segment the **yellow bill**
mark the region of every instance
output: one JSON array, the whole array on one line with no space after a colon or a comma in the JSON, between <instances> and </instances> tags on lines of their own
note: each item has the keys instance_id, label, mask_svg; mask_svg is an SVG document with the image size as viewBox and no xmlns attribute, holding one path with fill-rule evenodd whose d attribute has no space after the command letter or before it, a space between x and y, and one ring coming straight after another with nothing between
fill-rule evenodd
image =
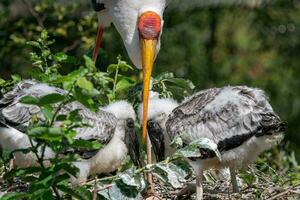
<instances>
[{"instance_id":1,"label":"yellow bill","mask_svg":"<svg viewBox=\"0 0 300 200\"><path fill-rule=\"evenodd\" d=\"M156 48L157 40L153 39L141 39L142 62L143 72L143 111L142 132L142 141L144 145L146 143L147 133L147 127L148 109L149 97L150 87L150 83L152 72L153 67L156 53Z\"/></svg>"}]
</instances>

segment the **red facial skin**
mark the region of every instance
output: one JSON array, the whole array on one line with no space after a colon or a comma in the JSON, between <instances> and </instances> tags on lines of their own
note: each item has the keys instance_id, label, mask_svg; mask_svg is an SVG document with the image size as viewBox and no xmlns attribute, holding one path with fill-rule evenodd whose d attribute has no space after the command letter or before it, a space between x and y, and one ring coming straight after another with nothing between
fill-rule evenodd
<instances>
[{"instance_id":1,"label":"red facial skin","mask_svg":"<svg viewBox=\"0 0 300 200\"><path fill-rule=\"evenodd\" d=\"M141 39L152 40L157 40L160 34L161 28L161 20L160 16L156 13L152 11L149 11L144 13L139 17L138 28L138 29Z\"/></svg>"}]
</instances>

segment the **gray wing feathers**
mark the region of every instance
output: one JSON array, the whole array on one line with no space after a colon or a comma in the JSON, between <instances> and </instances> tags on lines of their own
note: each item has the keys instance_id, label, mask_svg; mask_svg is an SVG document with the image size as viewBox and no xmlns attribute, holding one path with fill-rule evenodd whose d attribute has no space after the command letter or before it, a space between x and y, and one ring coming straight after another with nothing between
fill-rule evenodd
<instances>
[{"instance_id":1,"label":"gray wing feathers","mask_svg":"<svg viewBox=\"0 0 300 200\"><path fill-rule=\"evenodd\" d=\"M95 139L99 141L103 144L108 143L111 139L115 130L117 123L117 118L112 114L105 111L101 110L97 113L94 113L90 111L85 108L80 111L80 114L84 122L92 126L90 127L78 128L77 133L78 133L76 137L77 139L81 139L88 140Z\"/></svg>"},{"instance_id":2,"label":"gray wing feathers","mask_svg":"<svg viewBox=\"0 0 300 200\"><path fill-rule=\"evenodd\" d=\"M1 114L5 117L5 119L13 123L18 124L22 124L26 123L31 119L32 115L37 115L37 119L44 120L43 116L40 112L39 106L22 104L20 101L24 96L41 97L53 93L65 94L65 92L61 89L49 86L45 84L39 84L31 80L24 80L16 85L12 91L4 95L0 102L3 106L1 110Z\"/></svg>"},{"instance_id":3,"label":"gray wing feathers","mask_svg":"<svg viewBox=\"0 0 300 200\"><path fill-rule=\"evenodd\" d=\"M171 138L174 138L178 134L195 132L198 131L193 129L205 129L205 127L198 126L199 122L200 124L203 117L203 119L210 117L208 116L201 116L202 113L200 113L206 105L212 101L219 92L219 89L215 88L206 90L197 93L183 102L182 104L173 110L171 114L170 114L166 123L166 127L169 134ZM204 132L207 130L200 130Z\"/></svg>"},{"instance_id":4,"label":"gray wing feathers","mask_svg":"<svg viewBox=\"0 0 300 200\"><path fill-rule=\"evenodd\" d=\"M28 122L31 119L32 115L38 114L40 113L40 108L36 106L30 105L26 105L19 103L14 103L16 104L11 104L11 105L7 107L2 110L2 114L5 118L7 120L15 124L24 124ZM41 118L42 118L41 114L40 117Z\"/></svg>"},{"instance_id":5,"label":"gray wing feathers","mask_svg":"<svg viewBox=\"0 0 300 200\"><path fill-rule=\"evenodd\" d=\"M35 84L37 84L33 81L29 80L24 80L16 85L13 89L13 90L5 94L4 95L2 99L0 99L0 105L5 105L12 102L16 97L24 95L24 90L28 89L29 88Z\"/></svg>"},{"instance_id":6,"label":"gray wing feathers","mask_svg":"<svg viewBox=\"0 0 300 200\"><path fill-rule=\"evenodd\" d=\"M280 121L279 117L274 113L270 105L266 96L262 90L250 88L243 86L238 86L236 87L225 87L218 89L216 88L199 92L190 98L181 105L174 109L166 123L168 133L172 139L177 135L182 133L189 134L191 139L195 139L201 137L206 137L212 139L217 143L225 139L238 135L249 134L254 132L265 125L266 116L273 116L272 120L267 120L271 123L275 123ZM273 121L275 117L277 120Z\"/></svg>"},{"instance_id":7,"label":"gray wing feathers","mask_svg":"<svg viewBox=\"0 0 300 200\"><path fill-rule=\"evenodd\" d=\"M25 96L41 97L49 94L54 93L65 94L65 91L58 88L52 87L45 84L37 83L33 81L26 80L16 85L12 91L5 94L3 98L0 100L0 104L6 104L0 111L5 120L10 122L14 124L18 124L27 125L29 121L34 114L40 120L44 121L44 118L39 107L32 105L28 105L20 103L20 99ZM89 140L94 139L98 140L102 143L106 143L109 142L113 135L116 125L117 121L116 117L112 114L105 111L101 110L97 113L91 111L78 102L72 102L64 106L63 106L59 113L60 114L65 114L78 109L80 110L79 113L85 123L86 123L92 126L90 127L77 128L77 134L76 138L85 139Z\"/></svg>"}]
</instances>

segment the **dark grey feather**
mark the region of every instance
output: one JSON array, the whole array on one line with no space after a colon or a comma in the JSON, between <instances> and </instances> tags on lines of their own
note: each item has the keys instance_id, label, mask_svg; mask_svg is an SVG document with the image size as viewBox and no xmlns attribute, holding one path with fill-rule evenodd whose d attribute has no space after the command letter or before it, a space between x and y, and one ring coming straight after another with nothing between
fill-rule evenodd
<instances>
[{"instance_id":1,"label":"dark grey feather","mask_svg":"<svg viewBox=\"0 0 300 200\"><path fill-rule=\"evenodd\" d=\"M198 92L180 105L170 114L166 123L167 132L172 140L176 135L185 134L191 135L188 140L183 142L190 143L193 139L201 137L207 137L217 143L220 151L225 151L239 146L249 139L254 136L258 137L270 134L279 133L286 129L285 127L268 102L268 99L262 90L250 88L245 86L238 86L234 87L227 87L210 89Z\"/></svg>"},{"instance_id":2,"label":"dark grey feather","mask_svg":"<svg viewBox=\"0 0 300 200\"><path fill-rule=\"evenodd\" d=\"M34 114L39 120L43 121L44 119L43 115L39 107L34 105L30 105L24 104L20 102L21 98L25 96L41 97L52 93L65 94L66 92L62 89L49 86L45 84L42 84L31 81L26 80L16 85L12 91L4 95L4 97L0 100L0 104L5 105L1 110L2 121L10 125L14 128L18 129L18 125L19 126L27 127L29 121ZM108 143L111 139L113 135L114 131L116 127L117 121L116 117L112 114L102 110L96 113L91 111L78 102L70 102L62 107L58 114L66 114L79 108L79 114L82 118L83 122L87 123L91 125L91 127L83 127L77 129L77 134L76 138L88 140L95 139L104 144ZM54 105L55 108L58 105ZM58 126L60 124L55 124Z\"/></svg>"}]
</instances>

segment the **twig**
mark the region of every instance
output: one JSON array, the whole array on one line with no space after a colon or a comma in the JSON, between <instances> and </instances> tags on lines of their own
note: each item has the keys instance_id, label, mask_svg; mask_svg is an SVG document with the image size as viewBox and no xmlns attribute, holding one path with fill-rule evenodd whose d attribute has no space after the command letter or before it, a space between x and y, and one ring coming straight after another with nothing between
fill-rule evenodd
<instances>
[{"instance_id":1,"label":"twig","mask_svg":"<svg viewBox=\"0 0 300 200\"><path fill-rule=\"evenodd\" d=\"M34 146L33 142L29 136L29 140L31 145L33 149L32 151L35 155L37 159L37 160L41 167L45 169L44 162L43 164L43 159L40 158L42 157L39 157L37 148L39 147ZM60 199L60 196L58 191L56 187L55 186L51 186L51 187L53 190L57 198Z\"/></svg>"},{"instance_id":2,"label":"twig","mask_svg":"<svg viewBox=\"0 0 300 200\"><path fill-rule=\"evenodd\" d=\"M116 88L117 83L119 68L120 61L119 59L117 66L114 79L113 85L113 89L112 94L113 92L113 97L115 100Z\"/></svg>"},{"instance_id":3,"label":"twig","mask_svg":"<svg viewBox=\"0 0 300 200\"><path fill-rule=\"evenodd\" d=\"M107 185L99 189L98 190L98 191L102 191L110 188L114 185L112 184L108 184L110 185Z\"/></svg>"},{"instance_id":4,"label":"twig","mask_svg":"<svg viewBox=\"0 0 300 200\"><path fill-rule=\"evenodd\" d=\"M74 49L79 45L81 44L81 40L77 40L75 41L70 45L63 48L63 52L67 53L68 52Z\"/></svg>"},{"instance_id":5,"label":"twig","mask_svg":"<svg viewBox=\"0 0 300 200\"><path fill-rule=\"evenodd\" d=\"M97 184L98 180L96 175L94 182L93 196L93 200L97 200L97 192L98 194Z\"/></svg>"},{"instance_id":6,"label":"twig","mask_svg":"<svg viewBox=\"0 0 300 200\"><path fill-rule=\"evenodd\" d=\"M45 169L44 161L44 157L46 148L46 144L43 145L41 150L42 150L41 154L41 158L38 154L38 146L35 146L33 143L32 139L29 136L29 140L32 148L32 151L35 155L37 159L37 160L41 167ZM55 119L58 113L61 109L65 102L64 101L60 103L53 116L49 125L50 127L53 126ZM60 199L60 196L58 191L56 187L55 186L51 186L51 187L56 195L57 198ZM70 94L72 90L75 83L74 83L71 88L65 96L66 99ZM57 157L57 153L56 156L54 157Z\"/></svg>"},{"instance_id":7,"label":"twig","mask_svg":"<svg viewBox=\"0 0 300 200\"><path fill-rule=\"evenodd\" d=\"M148 136L147 143L147 164L150 165L152 164L152 145L149 137ZM149 189L150 193L154 193L153 178L151 173L150 170L147 174L147 179L149 183L149 187L150 185Z\"/></svg>"},{"instance_id":8,"label":"twig","mask_svg":"<svg viewBox=\"0 0 300 200\"><path fill-rule=\"evenodd\" d=\"M10 192L14 191L19 188L22 187L26 188L26 186L24 185L13 185L9 187L8 187L5 192Z\"/></svg>"},{"instance_id":9,"label":"twig","mask_svg":"<svg viewBox=\"0 0 300 200\"><path fill-rule=\"evenodd\" d=\"M56 117L61 109L63 105L65 105L66 102L64 101L60 103L51 119L50 125L49 125L50 127L53 126L53 125L55 121ZM69 97L73 88L75 84L75 82L74 82L71 87L67 94L64 96L65 98Z\"/></svg>"},{"instance_id":10,"label":"twig","mask_svg":"<svg viewBox=\"0 0 300 200\"><path fill-rule=\"evenodd\" d=\"M145 166L136 170L133 174L134 175L136 175L144 172L148 172L152 171L154 167L158 164L166 164L177 160L181 157L179 156L174 156L172 157L167 159L160 162L148 165ZM119 174L116 175L108 177L106 177L98 179L98 182L109 181L115 181L120 179L120 178ZM92 185L94 182L94 180L92 180L87 182L83 185Z\"/></svg>"},{"instance_id":11,"label":"twig","mask_svg":"<svg viewBox=\"0 0 300 200\"><path fill-rule=\"evenodd\" d=\"M32 5L30 1L26 0L23 0L24 3L27 7L30 13L34 16L38 23L40 27L44 28L44 23L43 25L44 18L41 18L37 12L35 10Z\"/></svg>"},{"instance_id":12,"label":"twig","mask_svg":"<svg viewBox=\"0 0 300 200\"><path fill-rule=\"evenodd\" d=\"M267 199L268 200L275 200L282 196L286 195L286 194L290 193L290 192L289 188L288 190L282 192Z\"/></svg>"}]
</instances>

